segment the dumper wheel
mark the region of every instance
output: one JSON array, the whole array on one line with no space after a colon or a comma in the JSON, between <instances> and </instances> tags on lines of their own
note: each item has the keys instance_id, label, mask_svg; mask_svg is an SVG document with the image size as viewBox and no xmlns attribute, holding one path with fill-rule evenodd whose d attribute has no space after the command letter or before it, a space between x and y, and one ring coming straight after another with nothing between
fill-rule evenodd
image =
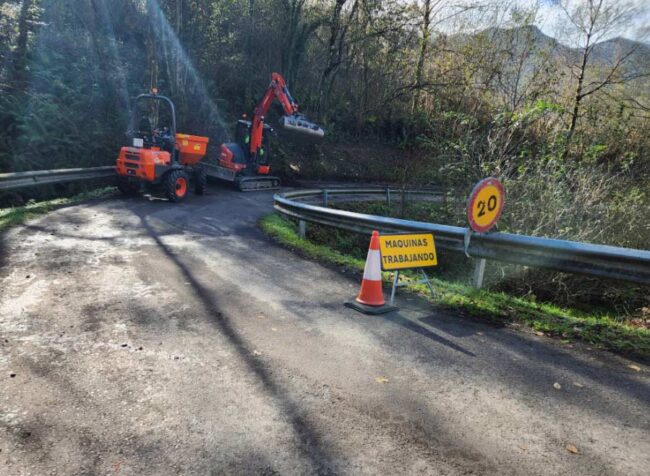
<instances>
[{"instance_id":1,"label":"dumper wheel","mask_svg":"<svg viewBox=\"0 0 650 476\"><path fill-rule=\"evenodd\" d=\"M205 191L207 182L207 175L205 169L202 165L197 165L194 170L194 190L196 195L203 195Z\"/></svg>"},{"instance_id":2,"label":"dumper wheel","mask_svg":"<svg viewBox=\"0 0 650 476\"><path fill-rule=\"evenodd\" d=\"M189 185L189 178L186 172L182 170L174 170L169 172L165 178L164 183L165 196L172 202L178 202L184 199L188 193Z\"/></svg>"},{"instance_id":3,"label":"dumper wheel","mask_svg":"<svg viewBox=\"0 0 650 476\"><path fill-rule=\"evenodd\" d=\"M123 194L127 196L134 196L139 192L140 188L138 183L131 182L127 179L122 177L118 177L117 183L117 187L119 191Z\"/></svg>"}]
</instances>

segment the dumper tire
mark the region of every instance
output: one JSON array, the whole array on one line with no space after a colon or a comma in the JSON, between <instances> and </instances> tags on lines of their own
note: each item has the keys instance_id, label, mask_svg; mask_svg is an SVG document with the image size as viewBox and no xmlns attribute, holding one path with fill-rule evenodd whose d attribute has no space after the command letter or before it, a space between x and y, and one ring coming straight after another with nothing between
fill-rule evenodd
<instances>
[{"instance_id":1,"label":"dumper tire","mask_svg":"<svg viewBox=\"0 0 650 476\"><path fill-rule=\"evenodd\" d=\"M187 173L182 170L171 170L166 176L164 180L164 190L166 198L171 202L179 202L186 197L189 189L189 178Z\"/></svg>"},{"instance_id":2,"label":"dumper tire","mask_svg":"<svg viewBox=\"0 0 650 476\"><path fill-rule=\"evenodd\" d=\"M205 168L201 165L195 166L194 175L194 191L196 195L204 195L207 183L207 176Z\"/></svg>"},{"instance_id":3,"label":"dumper tire","mask_svg":"<svg viewBox=\"0 0 650 476\"><path fill-rule=\"evenodd\" d=\"M139 184L131 182L127 179L122 177L118 177L117 183L117 187L120 192L126 196L132 196L137 195L140 189Z\"/></svg>"}]
</instances>

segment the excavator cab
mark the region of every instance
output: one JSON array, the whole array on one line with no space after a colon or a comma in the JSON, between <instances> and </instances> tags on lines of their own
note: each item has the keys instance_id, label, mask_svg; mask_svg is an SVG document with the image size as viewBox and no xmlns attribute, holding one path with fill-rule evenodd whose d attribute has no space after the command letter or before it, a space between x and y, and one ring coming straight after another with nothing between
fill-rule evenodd
<instances>
[{"instance_id":1,"label":"excavator cab","mask_svg":"<svg viewBox=\"0 0 650 476\"><path fill-rule=\"evenodd\" d=\"M136 98L127 135L129 144L121 149L116 164L116 171L118 175L118 188L125 194L136 194L145 184L150 190L162 189L166 197L173 202L182 200L187 194L192 179L196 194L202 194L206 184L206 174L200 162L207 153L208 137L203 137L177 133L175 108L173 103L168 97L158 95L156 90L150 94L142 94Z\"/></svg>"},{"instance_id":2,"label":"excavator cab","mask_svg":"<svg viewBox=\"0 0 650 476\"><path fill-rule=\"evenodd\" d=\"M248 147L250 143L250 136L251 122L243 119L238 121L235 130L235 141L242 147Z\"/></svg>"},{"instance_id":3,"label":"excavator cab","mask_svg":"<svg viewBox=\"0 0 650 476\"><path fill-rule=\"evenodd\" d=\"M254 170L262 167L269 166L271 151L270 136L275 135L275 131L269 124L263 124L264 133L262 137L261 145L254 156L249 156L249 160L246 164L248 170ZM238 121L235 132L235 142L240 146L242 150L249 150L250 146L252 122L247 120L243 119Z\"/></svg>"},{"instance_id":4,"label":"excavator cab","mask_svg":"<svg viewBox=\"0 0 650 476\"><path fill-rule=\"evenodd\" d=\"M217 173L221 179L235 182L240 190L244 190L244 183L253 184L255 178L269 173L271 153L270 138L275 132L271 126L263 123L263 132L261 142L255 153L251 153L251 138L252 122L241 118L237 123L235 130L235 142L227 143L221 146L220 164L227 165L218 168ZM280 184L276 177L257 178L257 183L261 183L263 188L273 188Z\"/></svg>"}]
</instances>

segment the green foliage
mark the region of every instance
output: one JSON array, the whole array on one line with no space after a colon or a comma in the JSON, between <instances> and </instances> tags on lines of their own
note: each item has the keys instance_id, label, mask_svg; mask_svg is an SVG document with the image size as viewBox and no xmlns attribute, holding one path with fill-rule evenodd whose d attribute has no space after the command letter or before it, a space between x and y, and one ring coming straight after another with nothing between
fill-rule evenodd
<instances>
[{"instance_id":1,"label":"green foliage","mask_svg":"<svg viewBox=\"0 0 650 476\"><path fill-rule=\"evenodd\" d=\"M305 240L300 239L295 228L295 225L276 214L272 214L265 217L260 221L260 225L263 231L284 245L296 251L302 252L307 256L337 265L342 266L346 266L352 269L363 269L364 264L364 260L357 258L317 245Z\"/></svg>"},{"instance_id":2,"label":"green foliage","mask_svg":"<svg viewBox=\"0 0 650 476\"><path fill-rule=\"evenodd\" d=\"M91 199L101 198L109 196L115 193L114 187L105 187L86 192L66 198L60 198L43 201L30 200L26 205L22 206L0 209L0 232L12 226L22 224L27 220L46 213L55 209L76 204Z\"/></svg>"},{"instance_id":3,"label":"green foliage","mask_svg":"<svg viewBox=\"0 0 650 476\"><path fill-rule=\"evenodd\" d=\"M548 114L554 113L557 114L562 114L565 112L563 107L560 105L543 99L539 99L530 105L523 107L521 111L515 111L510 113L512 123L528 124Z\"/></svg>"}]
</instances>

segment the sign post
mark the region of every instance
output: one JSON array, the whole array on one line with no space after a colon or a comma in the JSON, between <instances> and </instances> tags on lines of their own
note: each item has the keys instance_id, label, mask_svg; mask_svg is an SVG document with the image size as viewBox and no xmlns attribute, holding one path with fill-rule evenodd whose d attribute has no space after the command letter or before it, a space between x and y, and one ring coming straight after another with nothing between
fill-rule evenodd
<instances>
[{"instance_id":1,"label":"sign post","mask_svg":"<svg viewBox=\"0 0 650 476\"><path fill-rule=\"evenodd\" d=\"M404 285L399 284L399 275L401 270L408 269L417 269L423 278L416 283L428 284L427 285L433 297L434 291L424 268L437 265L437 256L433 234L420 233L422 234L392 234L380 236L380 245L382 269L386 271L394 271L393 287L391 291L390 304L393 305L396 291L397 288Z\"/></svg>"},{"instance_id":2,"label":"sign post","mask_svg":"<svg viewBox=\"0 0 650 476\"><path fill-rule=\"evenodd\" d=\"M470 227L467 231L465 242L465 254L470 257L468 250L472 232L485 233L492 229L496 224L502 213L505 202L505 195L503 186L498 179L492 177L482 180L476 184L470 195L467 207L467 215ZM473 283L475 287L480 289L482 286L486 262L484 258L480 258L476 263L475 267Z\"/></svg>"}]
</instances>

